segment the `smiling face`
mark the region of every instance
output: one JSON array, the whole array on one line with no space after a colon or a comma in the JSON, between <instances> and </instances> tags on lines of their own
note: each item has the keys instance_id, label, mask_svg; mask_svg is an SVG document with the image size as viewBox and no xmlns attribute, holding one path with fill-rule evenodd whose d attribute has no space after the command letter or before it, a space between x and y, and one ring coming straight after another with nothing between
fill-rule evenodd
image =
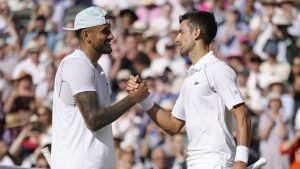
<instances>
[{"instance_id":1,"label":"smiling face","mask_svg":"<svg viewBox=\"0 0 300 169\"><path fill-rule=\"evenodd\" d=\"M187 20L185 20L181 22L179 31L175 40L180 50L180 54L183 56L188 56L188 55L193 49L195 45L194 39L192 35L192 31L188 24L189 24L189 21Z\"/></svg>"},{"instance_id":2,"label":"smiling face","mask_svg":"<svg viewBox=\"0 0 300 169\"><path fill-rule=\"evenodd\" d=\"M89 41L91 45L91 47L102 54L108 54L112 52L111 44L110 44L114 37L110 29L111 28L110 24L104 24L106 25L95 26L97 27L90 28L90 37Z\"/></svg>"}]
</instances>

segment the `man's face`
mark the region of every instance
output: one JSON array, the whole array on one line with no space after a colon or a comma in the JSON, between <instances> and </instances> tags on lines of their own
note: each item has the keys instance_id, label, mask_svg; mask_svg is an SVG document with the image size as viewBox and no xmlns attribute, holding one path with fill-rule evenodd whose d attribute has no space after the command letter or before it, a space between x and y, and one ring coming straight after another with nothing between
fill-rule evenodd
<instances>
[{"instance_id":1,"label":"man's face","mask_svg":"<svg viewBox=\"0 0 300 169\"><path fill-rule=\"evenodd\" d=\"M175 40L180 50L180 54L183 56L188 56L190 52L191 52L195 45L194 42L192 34L192 30L191 29L188 25L189 20L183 20L180 25L180 28Z\"/></svg>"},{"instance_id":2,"label":"man's face","mask_svg":"<svg viewBox=\"0 0 300 169\"><path fill-rule=\"evenodd\" d=\"M93 28L92 27L91 34L91 43L92 47L102 54L108 54L112 52L111 43L111 42L114 38L114 37L110 29L110 24L107 24L103 25L97 26Z\"/></svg>"}]
</instances>

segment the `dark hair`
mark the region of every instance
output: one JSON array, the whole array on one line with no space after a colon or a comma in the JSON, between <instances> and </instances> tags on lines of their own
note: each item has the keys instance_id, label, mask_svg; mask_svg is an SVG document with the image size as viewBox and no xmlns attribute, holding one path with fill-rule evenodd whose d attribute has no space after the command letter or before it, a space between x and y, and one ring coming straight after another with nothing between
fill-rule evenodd
<instances>
[{"instance_id":1,"label":"dark hair","mask_svg":"<svg viewBox=\"0 0 300 169\"><path fill-rule=\"evenodd\" d=\"M78 29L80 30L76 30L75 33L75 34L79 41L80 39L80 35L82 31L82 29Z\"/></svg>"},{"instance_id":2,"label":"dark hair","mask_svg":"<svg viewBox=\"0 0 300 169\"><path fill-rule=\"evenodd\" d=\"M206 45L208 45L212 42L216 35L217 31L217 24L214 16L213 13L202 11L190 11L179 17L179 21L180 23L185 20L188 20L189 22L188 24L191 29L197 28L197 27L201 29L201 35L203 39L203 43Z\"/></svg>"},{"instance_id":3,"label":"dark hair","mask_svg":"<svg viewBox=\"0 0 300 169\"><path fill-rule=\"evenodd\" d=\"M46 17L45 17L41 15L39 15L38 17L37 15L36 21L40 21L45 22L47 21Z\"/></svg>"},{"instance_id":4,"label":"dark hair","mask_svg":"<svg viewBox=\"0 0 300 169\"><path fill-rule=\"evenodd\" d=\"M37 36L43 36L43 35L47 37L48 35L49 34L45 31L39 31Z\"/></svg>"}]
</instances>

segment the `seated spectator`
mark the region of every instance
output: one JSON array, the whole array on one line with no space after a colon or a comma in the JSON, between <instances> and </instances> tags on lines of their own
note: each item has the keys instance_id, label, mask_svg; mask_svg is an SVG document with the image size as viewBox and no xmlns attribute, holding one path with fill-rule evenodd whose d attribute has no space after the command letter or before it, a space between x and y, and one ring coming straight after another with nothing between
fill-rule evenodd
<instances>
[{"instance_id":1,"label":"seated spectator","mask_svg":"<svg viewBox=\"0 0 300 169\"><path fill-rule=\"evenodd\" d=\"M3 110L6 113L17 113L20 111L24 111L29 113L29 112L33 110L35 101L34 96L35 94L33 88L32 79L31 75L27 74L28 73L21 72L20 76L17 78L13 80L14 86L14 88L4 105Z\"/></svg>"},{"instance_id":2,"label":"seated spectator","mask_svg":"<svg viewBox=\"0 0 300 169\"><path fill-rule=\"evenodd\" d=\"M151 167L148 169L167 169L171 167L169 166L168 165L167 160L167 156L165 150L160 147L158 147L154 149L151 154Z\"/></svg>"}]
</instances>

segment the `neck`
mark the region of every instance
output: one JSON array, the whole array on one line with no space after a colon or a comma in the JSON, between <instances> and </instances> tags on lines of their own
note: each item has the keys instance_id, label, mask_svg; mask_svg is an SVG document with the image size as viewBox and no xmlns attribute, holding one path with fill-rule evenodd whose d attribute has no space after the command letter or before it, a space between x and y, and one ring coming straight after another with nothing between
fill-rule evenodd
<instances>
[{"instance_id":1,"label":"neck","mask_svg":"<svg viewBox=\"0 0 300 169\"><path fill-rule=\"evenodd\" d=\"M80 44L78 49L84 52L93 65L96 67L96 66L98 63L99 57L100 59L101 54L99 54L99 52L87 45L81 44Z\"/></svg>"},{"instance_id":2,"label":"neck","mask_svg":"<svg viewBox=\"0 0 300 169\"><path fill-rule=\"evenodd\" d=\"M202 47L195 47L194 50L189 53L189 57L192 63L192 64L196 64L201 58L209 52L209 46L201 45L197 44Z\"/></svg>"}]
</instances>

